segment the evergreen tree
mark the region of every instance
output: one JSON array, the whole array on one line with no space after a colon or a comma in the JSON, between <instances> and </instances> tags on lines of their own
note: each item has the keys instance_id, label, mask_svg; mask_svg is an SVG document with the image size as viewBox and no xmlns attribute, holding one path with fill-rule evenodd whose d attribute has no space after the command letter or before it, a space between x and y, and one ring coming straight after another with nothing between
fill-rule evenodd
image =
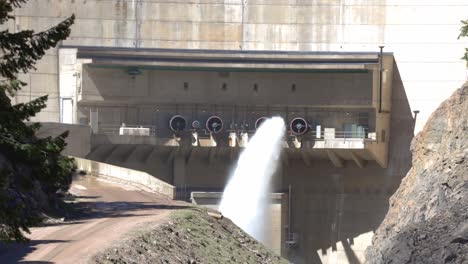
<instances>
[{"instance_id":1,"label":"evergreen tree","mask_svg":"<svg viewBox=\"0 0 468 264\"><path fill-rule=\"evenodd\" d=\"M460 32L458 39L462 38L463 37L468 37L468 20L464 20L460 22L464 25L461 27ZM462 59L466 60L468 64L468 48L465 48L465 53Z\"/></svg>"},{"instance_id":2,"label":"evergreen tree","mask_svg":"<svg viewBox=\"0 0 468 264\"><path fill-rule=\"evenodd\" d=\"M0 241L27 241L22 232L29 232L28 227L40 220L41 214L57 204L57 192L60 190L67 191L71 183L72 160L60 154L66 145L65 140L67 132L55 138L50 137L42 139L35 137L35 133L41 126L37 123L26 123L46 106L47 96L40 97L30 102L13 105L10 98L26 84L18 79L17 75L34 69L35 62L40 60L47 50L54 47L69 36L70 28L74 21L74 15L48 30L37 33L31 30L26 30L11 34L8 30L0 31L0 76L0 221ZM29 0L0 0L0 24L4 24L13 18L11 14L14 8L18 8Z\"/></svg>"}]
</instances>

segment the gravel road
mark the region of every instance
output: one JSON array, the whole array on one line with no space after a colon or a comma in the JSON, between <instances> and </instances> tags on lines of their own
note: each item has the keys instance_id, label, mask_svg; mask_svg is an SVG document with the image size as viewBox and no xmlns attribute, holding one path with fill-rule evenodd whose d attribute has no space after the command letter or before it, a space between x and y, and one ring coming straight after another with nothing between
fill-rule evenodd
<instances>
[{"instance_id":1,"label":"gravel road","mask_svg":"<svg viewBox=\"0 0 468 264\"><path fill-rule=\"evenodd\" d=\"M87 208L85 216L73 221L65 221L43 227L32 228L29 237L31 241L27 244L17 244L0 247L0 263L86 263L90 257L105 248L110 246L125 234L149 221L153 223L164 222L171 211L186 207L184 203L173 201L161 195L144 192L136 189L101 180L91 176L81 176L74 180L70 192L78 197L79 205Z\"/></svg>"}]
</instances>

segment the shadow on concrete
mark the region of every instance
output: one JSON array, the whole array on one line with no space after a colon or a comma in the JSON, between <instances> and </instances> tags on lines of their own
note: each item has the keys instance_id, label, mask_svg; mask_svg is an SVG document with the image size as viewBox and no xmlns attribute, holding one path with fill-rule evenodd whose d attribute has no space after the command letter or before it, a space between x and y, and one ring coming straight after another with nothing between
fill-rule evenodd
<instances>
[{"instance_id":1,"label":"shadow on concrete","mask_svg":"<svg viewBox=\"0 0 468 264\"><path fill-rule=\"evenodd\" d=\"M325 160L313 162L309 168L301 164L300 160L291 162L290 166L284 169L282 183L284 192L290 183L292 187L292 210L291 231L298 234L299 240L297 245L289 249L288 258L296 264L308 263L326 263L334 259L329 255L338 253L339 263L360 263L364 256L364 247L371 235L379 226L386 216L389 206L389 199L399 186L403 177L405 177L412 165L412 158L410 147L414 134L414 120L396 62L394 68L392 102L391 125L389 148L389 161L388 168L382 168L374 162L369 162L365 168L359 168L351 162L346 162L344 168L335 168Z\"/></svg>"},{"instance_id":2,"label":"shadow on concrete","mask_svg":"<svg viewBox=\"0 0 468 264\"><path fill-rule=\"evenodd\" d=\"M343 240L341 241L345 252L346 256L347 259L350 264L361 264L361 263L355 253L352 249L348 240Z\"/></svg>"},{"instance_id":3,"label":"shadow on concrete","mask_svg":"<svg viewBox=\"0 0 468 264\"><path fill-rule=\"evenodd\" d=\"M158 175L160 179L172 185L173 180L172 177L173 163L170 157L174 147L162 146L158 146L150 144L100 144L92 148L91 152L86 155L86 159L92 160L113 165L127 168L146 172L151 175Z\"/></svg>"},{"instance_id":4,"label":"shadow on concrete","mask_svg":"<svg viewBox=\"0 0 468 264\"><path fill-rule=\"evenodd\" d=\"M24 243L4 244L0 243L0 263L4 264L23 263L51 263L53 262L41 261L23 261L24 256L32 252L36 249L38 245L58 243L63 243L70 242L67 240L33 240L28 242Z\"/></svg>"},{"instance_id":5,"label":"shadow on concrete","mask_svg":"<svg viewBox=\"0 0 468 264\"><path fill-rule=\"evenodd\" d=\"M370 162L362 169L352 162L345 162L344 168L337 168L328 160L313 160L308 167L299 159L291 159L288 165L282 166L281 178L273 191L278 192L287 192L289 184L292 188L292 213L290 227L292 232L298 234L298 244L288 250L287 257L296 264L307 263L320 263L338 250L343 250L343 259L350 263L360 263L364 249L356 250L362 242L350 242L361 240L364 234L369 234L378 228L388 211L390 197L397 189L402 179L411 167L411 158L410 146L414 133L414 120L400 74L396 63L394 63L391 122L388 168L382 168L375 162ZM169 151L163 147L141 146L134 151L132 146L101 145L93 150L88 158L117 165L146 171L153 175L170 175L173 164L167 161ZM184 180L189 190L197 189L201 191L211 189L222 190L229 174L229 163L219 160L211 164L194 154L194 161L188 164L187 171L207 172L187 175ZM91 213L92 217L120 217L124 214L128 214L146 204L97 203L98 212ZM132 159L150 161L152 168L145 169L137 168L138 164ZM171 179L162 179L171 183ZM338 243L342 244L342 249L338 247ZM107 159L112 153L113 157ZM131 151L133 155L127 155Z\"/></svg>"}]
</instances>

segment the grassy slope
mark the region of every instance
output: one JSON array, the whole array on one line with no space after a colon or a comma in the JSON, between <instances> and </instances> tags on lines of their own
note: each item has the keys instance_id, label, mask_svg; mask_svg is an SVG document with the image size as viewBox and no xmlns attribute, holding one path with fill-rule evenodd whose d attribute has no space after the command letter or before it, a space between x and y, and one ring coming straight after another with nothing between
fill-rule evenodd
<instances>
[{"instance_id":1,"label":"grassy slope","mask_svg":"<svg viewBox=\"0 0 468 264\"><path fill-rule=\"evenodd\" d=\"M93 263L289 263L269 250L249 236L227 219L218 220L207 215L206 209L194 208L179 210L172 213L170 221L161 225L148 227L132 235L117 245L104 251L93 258Z\"/></svg>"}]
</instances>

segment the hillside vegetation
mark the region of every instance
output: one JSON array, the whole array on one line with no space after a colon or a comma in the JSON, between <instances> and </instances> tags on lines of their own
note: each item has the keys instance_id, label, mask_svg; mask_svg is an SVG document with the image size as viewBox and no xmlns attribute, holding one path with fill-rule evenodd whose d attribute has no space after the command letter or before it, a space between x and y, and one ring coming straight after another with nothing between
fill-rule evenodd
<instances>
[{"instance_id":1,"label":"hillside vegetation","mask_svg":"<svg viewBox=\"0 0 468 264\"><path fill-rule=\"evenodd\" d=\"M198 208L193 208L176 211L172 213L170 221L161 225L150 225L125 239L115 246L104 251L93 258L92 263L190 263L256 263L285 264L289 262L267 249L261 244L248 235L226 218L217 219L208 215L206 209Z\"/></svg>"}]
</instances>

